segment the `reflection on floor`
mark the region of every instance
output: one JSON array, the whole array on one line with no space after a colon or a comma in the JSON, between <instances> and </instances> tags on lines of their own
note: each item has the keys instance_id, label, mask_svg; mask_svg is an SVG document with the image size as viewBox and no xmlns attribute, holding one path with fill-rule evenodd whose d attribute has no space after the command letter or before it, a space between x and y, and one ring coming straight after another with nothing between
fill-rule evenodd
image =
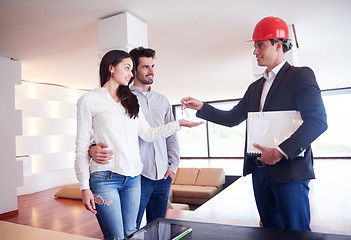
<instances>
[{"instance_id":1,"label":"reflection on floor","mask_svg":"<svg viewBox=\"0 0 351 240\"><path fill-rule=\"evenodd\" d=\"M315 160L315 167L316 179L311 181L310 186L311 224L311 231L351 235L351 193L350 189L351 177L351 160L347 159L345 160ZM231 224L258 227L259 219L254 199L251 180L251 176L247 176L239 179L217 195L193 211L168 211L167 217L188 220Z\"/></svg>"}]
</instances>

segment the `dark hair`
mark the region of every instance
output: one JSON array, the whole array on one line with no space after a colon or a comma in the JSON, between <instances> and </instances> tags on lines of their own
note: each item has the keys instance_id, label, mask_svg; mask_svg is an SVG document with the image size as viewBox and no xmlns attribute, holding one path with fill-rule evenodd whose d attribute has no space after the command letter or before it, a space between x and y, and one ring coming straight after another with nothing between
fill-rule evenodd
<instances>
[{"instance_id":1,"label":"dark hair","mask_svg":"<svg viewBox=\"0 0 351 240\"><path fill-rule=\"evenodd\" d=\"M111 65L116 67L124 58L129 58L133 60L127 52L119 50L111 50L104 55L101 61L100 66L100 82L101 88L111 78L111 74L109 69ZM119 85L117 89L117 95L120 100L122 105L126 111L130 118L134 118L138 117L139 109L139 104L137 98L131 91L129 88L129 86L133 80L132 78L128 84L128 86ZM133 72L134 74L134 67Z\"/></svg>"},{"instance_id":2,"label":"dark hair","mask_svg":"<svg viewBox=\"0 0 351 240\"><path fill-rule=\"evenodd\" d=\"M293 46L290 40L286 39L268 39L272 42L271 43L273 47L275 43L279 41L280 41L284 44L282 44L283 49L283 53L285 53L289 51L292 47Z\"/></svg>"},{"instance_id":3,"label":"dark hair","mask_svg":"<svg viewBox=\"0 0 351 240\"><path fill-rule=\"evenodd\" d=\"M139 64L139 58L142 57L146 57L155 59L155 54L156 54L155 50L154 50L150 48L138 47L133 49L129 52L129 53L135 63L135 67L136 69Z\"/></svg>"}]
</instances>

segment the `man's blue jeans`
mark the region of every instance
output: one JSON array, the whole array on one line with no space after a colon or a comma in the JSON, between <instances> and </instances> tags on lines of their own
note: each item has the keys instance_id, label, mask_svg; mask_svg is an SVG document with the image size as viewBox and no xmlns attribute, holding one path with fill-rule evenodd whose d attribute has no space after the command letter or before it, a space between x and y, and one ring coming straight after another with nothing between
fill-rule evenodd
<instances>
[{"instance_id":1,"label":"man's blue jeans","mask_svg":"<svg viewBox=\"0 0 351 240\"><path fill-rule=\"evenodd\" d=\"M94 195L97 213L96 215L105 240L116 239L123 239L136 231L136 220L140 202L140 194L141 190L140 185L140 175L133 177L125 176L109 171L100 171L94 172L90 175L90 187Z\"/></svg>"},{"instance_id":2,"label":"man's blue jeans","mask_svg":"<svg viewBox=\"0 0 351 240\"><path fill-rule=\"evenodd\" d=\"M256 203L263 226L263 227L268 228L282 229L306 231L311 231L310 226L310 210L308 193L309 195L309 180L289 183L278 183L270 178L265 167L256 167L252 174L253 185Z\"/></svg>"},{"instance_id":3,"label":"man's blue jeans","mask_svg":"<svg viewBox=\"0 0 351 240\"><path fill-rule=\"evenodd\" d=\"M152 180L145 177L141 175L141 193L140 206L138 215L137 220L137 229L139 229L145 209L146 209L146 214L147 224L154 220L161 217L164 218L166 215L169 196L172 179L170 176L166 179L156 180Z\"/></svg>"}]
</instances>

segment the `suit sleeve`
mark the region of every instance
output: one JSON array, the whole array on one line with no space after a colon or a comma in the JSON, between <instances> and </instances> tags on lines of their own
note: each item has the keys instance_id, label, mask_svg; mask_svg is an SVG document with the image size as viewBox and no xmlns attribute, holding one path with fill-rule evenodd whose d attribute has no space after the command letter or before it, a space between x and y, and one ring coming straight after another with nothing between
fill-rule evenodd
<instances>
[{"instance_id":1,"label":"suit sleeve","mask_svg":"<svg viewBox=\"0 0 351 240\"><path fill-rule=\"evenodd\" d=\"M218 109L206 103L204 103L203 107L201 110L197 111L196 116L205 120L221 125L229 127L232 127L238 125L247 118L247 106L246 102L247 100L248 90L245 95L241 101L229 111L221 110Z\"/></svg>"},{"instance_id":2,"label":"suit sleeve","mask_svg":"<svg viewBox=\"0 0 351 240\"><path fill-rule=\"evenodd\" d=\"M300 111L303 123L292 136L278 146L292 159L296 158L303 150L309 147L311 143L323 133L327 128L327 118L324 105L321 97L321 93L314 74L310 68L305 67L300 69L296 74L293 85L294 97L294 101L298 111Z\"/></svg>"}]
</instances>

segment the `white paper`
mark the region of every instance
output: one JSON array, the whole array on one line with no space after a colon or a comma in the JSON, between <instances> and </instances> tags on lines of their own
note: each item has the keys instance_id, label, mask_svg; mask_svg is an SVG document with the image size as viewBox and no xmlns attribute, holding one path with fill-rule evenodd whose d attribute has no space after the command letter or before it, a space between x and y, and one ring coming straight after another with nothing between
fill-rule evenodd
<instances>
[{"instance_id":1,"label":"white paper","mask_svg":"<svg viewBox=\"0 0 351 240\"><path fill-rule=\"evenodd\" d=\"M261 151L253 146L253 143L257 143L265 147L276 148L281 143L291 136L299 127L303 122L299 111L271 111L269 112L249 112L247 122L247 154L255 156L261 154Z\"/></svg>"}]
</instances>

